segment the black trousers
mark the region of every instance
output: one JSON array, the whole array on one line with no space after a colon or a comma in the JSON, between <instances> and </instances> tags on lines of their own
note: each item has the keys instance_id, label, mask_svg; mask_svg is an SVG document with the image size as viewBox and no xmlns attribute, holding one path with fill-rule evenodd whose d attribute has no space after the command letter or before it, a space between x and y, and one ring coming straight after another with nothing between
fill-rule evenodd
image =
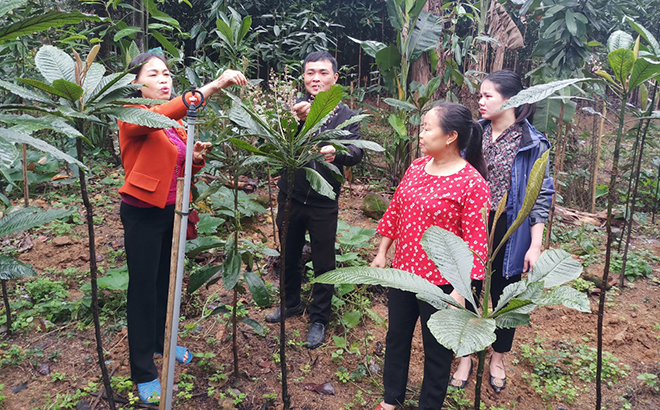
<instances>
[{"instance_id":1,"label":"black trousers","mask_svg":"<svg viewBox=\"0 0 660 410\"><path fill-rule=\"evenodd\" d=\"M497 254L492 264L493 273L491 279L490 297L493 309L496 307L505 287L512 283L519 282L522 275L517 275L506 278L503 273L504 258L506 243ZM501 329L498 328L495 333L497 338L492 347L495 352L501 353L505 353L511 350L515 333L515 328ZM495 229L493 245L495 249L503 238L507 230L506 214L499 219ZM473 281L472 285L476 295L481 295L483 286L483 281ZM489 223L492 230L492 225L494 218L494 211L489 214ZM468 309L473 311L468 303ZM477 296L477 300L481 299Z\"/></svg>"},{"instance_id":2,"label":"black trousers","mask_svg":"<svg viewBox=\"0 0 660 410\"><path fill-rule=\"evenodd\" d=\"M121 202L120 215L124 229L129 279L127 302L127 315L131 376L135 383L144 383L158 378L158 371L153 360L154 352L163 352L169 282L174 210L174 205L167 206L163 209L157 208L139 208Z\"/></svg>"},{"instance_id":3,"label":"black trousers","mask_svg":"<svg viewBox=\"0 0 660 410\"><path fill-rule=\"evenodd\" d=\"M301 287L304 268L301 260L303 248L306 242L305 235L308 230L310 237L313 268L316 277L335 268L335 248L338 214L338 208L324 208L305 205L293 199L289 215L289 224L286 245L285 277L286 307L294 307L301 303ZM330 317L332 296L334 291L334 285L317 284L313 286L312 303L309 307L310 323L319 322L327 326ZM281 235L284 216L285 202L284 194L278 197L278 208L277 223Z\"/></svg>"},{"instance_id":4,"label":"black trousers","mask_svg":"<svg viewBox=\"0 0 660 410\"><path fill-rule=\"evenodd\" d=\"M418 300L413 293L390 288L388 300L388 314L389 320L386 341L386 349L383 380L384 380L384 403L395 405L403 405L407 382L413 335L418 318L421 318L424 350L424 375L419 402L419 410L438 410L442 407L446 394L449 381L451 363L453 358L453 352L439 344L428 328L427 323L430 316L438 310L425 302ZM450 293L454 289L449 285L443 285L442 290L446 293Z\"/></svg>"}]
</instances>

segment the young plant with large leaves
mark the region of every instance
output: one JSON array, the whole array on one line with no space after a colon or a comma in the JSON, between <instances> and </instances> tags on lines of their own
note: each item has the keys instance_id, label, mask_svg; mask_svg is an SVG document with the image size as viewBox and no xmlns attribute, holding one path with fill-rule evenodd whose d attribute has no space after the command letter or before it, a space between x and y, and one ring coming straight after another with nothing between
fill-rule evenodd
<instances>
[{"instance_id":1,"label":"young plant with large leaves","mask_svg":"<svg viewBox=\"0 0 660 410\"><path fill-rule=\"evenodd\" d=\"M0 238L6 237L14 233L38 227L58 219L69 216L76 210L72 209L52 209L44 211L36 208L24 208L11 212L0 219ZM32 267L6 255L0 255L0 279L6 315L7 334L11 334L12 330L11 309L8 298L6 282L19 277L32 276L36 276L36 273Z\"/></svg>"},{"instance_id":2,"label":"young plant with large leaves","mask_svg":"<svg viewBox=\"0 0 660 410\"><path fill-rule=\"evenodd\" d=\"M382 147L373 142L361 140L340 140L350 133L344 127L364 119L368 115L357 115L346 121L335 129L320 130L342 98L342 87L334 84L328 91L318 93L315 97L305 122L301 125L289 110L281 106L271 111L272 116L261 114L241 101L239 97L226 93L233 99L233 105L229 113L230 119L243 130L245 135L251 137L251 141L235 138L230 139L236 146L253 154L242 165L267 164L275 168L283 169L282 178L287 178L288 184L287 198L284 209L278 210L284 214L281 230L280 266L285 267L286 242L295 174L297 170L304 169L306 177L313 189L321 195L334 199L335 193L332 187L310 164L317 163L330 169L338 180L344 180L337 167L325 161L318 148L321 143L330 144L339 152L348 152L344 144L350 144L359 148L382 151ZM280 353L282 377L282 396L285 410L290 407L287 384L285 323L284 319L280 323ZM285 317L285 276L284 268L280 268L280 299L281 317Z\"/></svg>"},{"instance_id":3,"label":"young plant with large leaves","mask_svg":"<svg viewBox=\"0 0 660 410\"><path fill-rule=\"evenodd\" d=\"M156 113L135 107L124 107L123 104L153 104L158 101L135 98L126 98L141 86L132 82L136 76L127 72L105 75L105 66L94 62L100 45L93 46L84 61L75 50L72 57L56 47L46 45L39 49L35 57L36 66L44 79L19 78L20 85L0 79L0 87L20 97L30 104L10 104L0 105L0 109L10 111L35 112L41 117L26 117L14 123L28 127L49 120L59 122L63 121L72 136L76 137L77 160L84 164L83 141L87 141L86 135L92 123L111 124L118 119L127 122L155 128L181 127L176 121ZM95 237L93 218L94 211L88 195L85 168L79 167L79 179L83 203L85 207L88 232L90 271L92 290L92 307L96 334L98 359L111 409L115 408L109 377L105 364L99 318Z\"/></svg>"},{"instance_id":4,"label":"young plant with large leaves","mask_svg":"<svg viewBox=\"0 0 660 410\"><path fill-rule=\"evenodd\" d=\"M495 329L500 328L510 328L528 324L531 311L539 306L561 305L584 312L591 312L587 296L570 287L562 285L579 277L582 270L581 264L561 249L545 250L528 276L519 282L507 286L497 306L491 311L488 304L492 271L492 262L504 243L521 225L532 209L541 190L550 152L546 151L540 159L536 161L530 175L523 206L498 247L493 250L491 232L488 257L485 263L486 277L484 285L484 295L481 314L471 312L426 279L402 270L365 267L337 269L316 278L316 282L331 283L377 284L415 293L418 298L427 302L439 310L429 318L428 327L439 343L461 356L479 352L475 408L480 409L481 384L485 359L485 349L496 340ZM465 298L466 302L476 306L471 285L471 272L473 265L473 253L462 239L450 232L437 227L431 227L424 234L421 241L422 247L444 277ZM495 217L496 221L505 212L506 195L498 206ZM488 213L484 209L484 219Z\"/></svg>"}]
</instances>

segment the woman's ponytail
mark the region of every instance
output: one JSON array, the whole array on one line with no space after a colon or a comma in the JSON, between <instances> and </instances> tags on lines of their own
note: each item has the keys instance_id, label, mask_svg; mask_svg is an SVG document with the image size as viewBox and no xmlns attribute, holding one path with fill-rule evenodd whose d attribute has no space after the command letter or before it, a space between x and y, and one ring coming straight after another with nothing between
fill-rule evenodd
<instances>
[{"instance_id":1,"label":"woman's ponytail","mask_svg":"<svg viewBox=\"0 0 660 410\"><path fill-rule=\"evenodd\" d=\"M472 122L471 131L465 147L465 158L487 181L488 177L488 168L485 160L483 156L482 147L483 132L482 127L478 122L473 120Z\"/></svg>"}]
</instances>

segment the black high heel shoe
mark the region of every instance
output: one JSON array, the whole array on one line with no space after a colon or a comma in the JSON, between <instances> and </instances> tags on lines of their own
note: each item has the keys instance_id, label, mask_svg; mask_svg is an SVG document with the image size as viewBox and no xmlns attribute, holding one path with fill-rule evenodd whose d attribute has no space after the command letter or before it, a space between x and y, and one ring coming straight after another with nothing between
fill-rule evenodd
<instances>
[{"instance_id":1,"label":"black high heel shoe","mask_svg":"<svg viewBox=\"0 0 660 410\"><path fill-rule=\"evenodd\" d=\"M470 368L466 380L463 380L457 379L452 376L449 382L449 387L451 388L460 389L464 389L467 385L473 369L473 363L471 359L470 362Z\"/></svg>"}]
</instances>

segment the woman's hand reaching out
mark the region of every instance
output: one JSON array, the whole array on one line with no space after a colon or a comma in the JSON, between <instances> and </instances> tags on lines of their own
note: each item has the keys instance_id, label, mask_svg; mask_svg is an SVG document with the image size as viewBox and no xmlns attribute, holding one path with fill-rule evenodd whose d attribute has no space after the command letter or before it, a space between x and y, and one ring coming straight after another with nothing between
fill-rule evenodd
<instances>
[{"instance_id":1,"label":"woman's hand reaching out","mask_svg":"<svg viewBox=\"0 0 660 410\"><path fill-rule=\"evenodd\" d=\"M206 142L196 141L194 145L193 152L193 164L198 165L205 161L206 157L206 154L212 150L212 145L210 142Z\"/></svg>"}]
</instances>

